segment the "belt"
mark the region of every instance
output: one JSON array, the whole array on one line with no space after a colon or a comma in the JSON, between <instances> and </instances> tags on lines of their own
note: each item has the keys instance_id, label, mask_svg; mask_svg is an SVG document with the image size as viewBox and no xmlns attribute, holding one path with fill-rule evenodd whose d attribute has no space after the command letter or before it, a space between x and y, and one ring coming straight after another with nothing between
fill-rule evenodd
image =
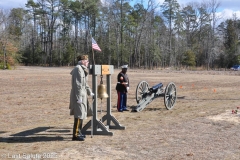
<instances>
[{"instance_id":1,"label":"belt","mask_svg":"<svg viewBox=\"0 0 240 160\"><path fill-rule=\"evenodd\" d=\"M116 83L121 84L129 84L126 82L122 82L124 83L118 82Z\"/></svg>"}]
</instances>

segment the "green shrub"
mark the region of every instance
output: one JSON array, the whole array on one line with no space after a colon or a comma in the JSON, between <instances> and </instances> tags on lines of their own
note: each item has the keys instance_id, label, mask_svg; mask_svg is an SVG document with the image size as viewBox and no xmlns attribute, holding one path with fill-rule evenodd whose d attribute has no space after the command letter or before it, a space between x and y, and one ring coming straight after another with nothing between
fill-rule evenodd
<instances>
[{"instance_id":1,"label":"green shrub","mask_svg":"<svg viewBox=\"0 0 240 160\"><path fill-rule=\"evenodd\" d=\"M193 51L189 50L184 53L184 57L182 63L183 65L190 66L192 67L196 65L195 59L195 55Z\"/></svg>"},{"instance_id":2,"label":"green shrub","mask_svg":"<svg viewBox=\"0 0 240 160\"><path fill-rule=\"evenodd\" d=\"M7 62L6 69L7 69L11 70L12 68L10 64L8 63Z\"/></svg>"},{"instance_id":3,"label":"green shrub","mask_svg":"<svg viewBox=\"0 0 240 160\"><path fill-rule=\"evenodd\" d=\"M7 69L11 70L12 68L12 66L8 63L7 62L5 70L6 69ZM2 61L0 64L0 69L4 69L4 63Z\"/></svg>"},{"instance_id":4,"label":"green shrub","mask_svg":"<svg viewBox=\"0 0 240 160\"><path fill-rule=\"evenodd\" d=\"M0 69L4 69L4 65L1 61L0 65Z\"/></svg>"}]
</instances>

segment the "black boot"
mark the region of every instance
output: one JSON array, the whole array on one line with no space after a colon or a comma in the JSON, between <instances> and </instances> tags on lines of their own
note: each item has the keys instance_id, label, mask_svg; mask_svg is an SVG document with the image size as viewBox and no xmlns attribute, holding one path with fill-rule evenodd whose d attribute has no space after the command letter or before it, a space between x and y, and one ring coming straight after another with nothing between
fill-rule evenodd
<instances>
[{"instance_id":1,"label":"black boot","mask_svg":"<svg viewBox=\"0 0 240 160\"><path fill-rule=\"evenodd\" d=\"M81 133L82 125L82 120L77 118L74 118L73 134L72 140L75 141L84 141L85 140Z\"/></svg>"},{"instance_id":2,"label":"black boot","mask_svg":"<svg viewBox=\"0 0 240 160\"><path fill-rule=\"evenodd\" d=\"M80 119L81 123L80 124L79 131L79 135L84 138L86 138L86 135L82 134L81 132L83 123L83 119Z\"/></svg>"}]
</instances>

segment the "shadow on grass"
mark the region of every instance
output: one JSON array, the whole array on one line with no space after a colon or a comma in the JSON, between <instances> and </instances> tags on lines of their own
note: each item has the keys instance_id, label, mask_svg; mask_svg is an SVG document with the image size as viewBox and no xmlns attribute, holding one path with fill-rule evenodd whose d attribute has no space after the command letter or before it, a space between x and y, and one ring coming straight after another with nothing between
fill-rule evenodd
<instances>
[{"instance_id":1,"label":"shadow on grass","mask_svg":"<svg viewBox=\"0 0 240 160\"><path fill-rule=\"evenodd\" d=\"M56 141L62 141L65 139L61 136L66 136L66 134L69 138L71 135L71 130L67 129L56 129L53 127L38 127L33 129L32 129L13 134L8 137L0 137L0 142L11 143L30 143L37 142Z\"/></svg>"},{"instance_id":2,"label":"shadow on grass","mask_svg":"<svg viewBox=\"0 0 240 160\"><path fill-rule=\"evenodd\" d=\"M168 109L165 108L149 108L151 107L147 108L147 107L143 110L148 111L163 111Z\"/></svg>"},{"instance_id":3,"label":"shadow on grass","mask_svg":"<svg viewBox=\"0 0 240 160\"><path fill-rule=\"evenodd\" d=\"M0 131L0 134L6 133L6 131Z\"/></svg>"}]
</instances>

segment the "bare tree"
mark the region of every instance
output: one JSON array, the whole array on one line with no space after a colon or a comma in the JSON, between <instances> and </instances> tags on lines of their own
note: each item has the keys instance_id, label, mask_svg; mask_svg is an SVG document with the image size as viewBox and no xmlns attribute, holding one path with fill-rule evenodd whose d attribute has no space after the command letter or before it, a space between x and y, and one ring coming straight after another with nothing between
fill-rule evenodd
<instances>
[{"instance_id":1,"label":"bare tree","mask_svg":"<svg viewBox=\"0 0 240 160\"><path fill-rule=\"evenodd\" d=\"M169 52L167 59L168 59L167 62L168 60L168 65L172 65L172 45L173 27L174 21L175 21L177 17L177 13L179 12L179 8L180 6L177 1L178 0L165 0L163 3L162 8L163 14L167 20L169 33L169 37L168 54Z\"/></svg>"},{"instance_id":2,"label":"bare tree","mask_svg":"<svg viewBox=\"0 0 240 160\"><path fill-rule=\"evenodd\" d=\"M217 17L217 9L219 8L220 4L221 3L217 1L219 0L209 0L209 4L211 19L211 26L210 43L210 48L208 57L207 66L208 71L210 67L210 65L214 59L214 55L215 56L217 55L216 50L217 52L215 43L216 41L216 26L217 22L219 19L219 17Z\"/></svg>"}]
</instances>

